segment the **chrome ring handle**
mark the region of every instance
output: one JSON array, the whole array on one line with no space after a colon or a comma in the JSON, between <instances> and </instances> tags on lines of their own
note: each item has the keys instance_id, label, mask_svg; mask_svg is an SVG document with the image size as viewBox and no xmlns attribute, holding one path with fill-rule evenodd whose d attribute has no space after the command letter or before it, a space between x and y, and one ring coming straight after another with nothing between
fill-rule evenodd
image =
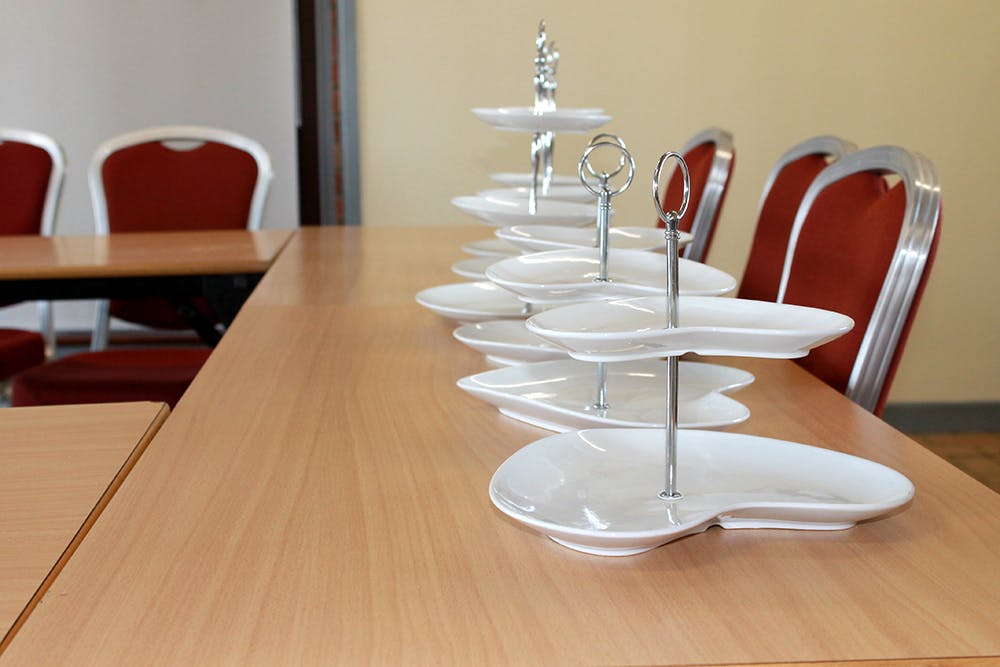
<instances>
[{"instance_id":1,"label":"chrome ring handle","mask_svg":"<svg viewBox=\"0 0 1000 667\"><path fill-rule=\"evenodd\" d=\"M652 196L659 219L665 223L669 228L672 223L681 219L686 213L689 201L690 191L690 177L688 167L682 156L678 153L670 151L663 154L658 161L653 173L652 190ZM664 212L659 195L659 182L661 170L665 162L671 158L676 158L683 175L683 191L681 207L679 211Z\"/></svg>"},{"instance_id":2,"label":"chrome ring handle","mask_svg":"<svg viewBox=\"0 0 1000 667\"><path fill-rule=\"evenodd\" d=\"M588 146L594 145L608 141L611 141L617 144L622 148L627 150L627 147L623 139L617 135L609 133L599 133L588 142ZM619 158L619 168L607 175L610 179L617 175L626 166L626 158L624 154ZM600 177L595 173L588 166L588 172L596 178Z\"/></svg>"},{"instance_id":3,"label":"chrome ring handle","mask_svg":"<svg viewBox=\"0 0 1000 667\"><path fill-rule=\"evenodd\" d=\"M629 168L627 178L621 187L613 191L608 191L609 196L613 197L627 190L633 180L635 172L635 161L631 154L620 140L618 142L602 141L588 145L582 156L578 166L578 174L581 182L588 191L597 196L602 194L602 189L596 189L590 185L585 176L585 170L604 184L612 177L620 173L625 163ZM588 160L592 152L603 147L613 147L620 151L623 165L610 174L604 172L596 173Z\"/></svg>"}]
</instances>

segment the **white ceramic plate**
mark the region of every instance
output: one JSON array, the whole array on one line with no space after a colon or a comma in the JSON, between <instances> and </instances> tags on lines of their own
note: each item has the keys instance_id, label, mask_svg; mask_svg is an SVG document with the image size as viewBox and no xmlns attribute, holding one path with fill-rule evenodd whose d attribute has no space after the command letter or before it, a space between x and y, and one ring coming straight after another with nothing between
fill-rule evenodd
<instances>
[{"instance_id":1,"label":"white ceramic plate","mask_svg":"<svg viewBox=\"0 0 1000 667\"><path fill-rule=\"evenodd\" d=\"M535 112L532 107L501 107L497 108L472 108L472 113L481 120L499 129L536 132L566 132L575 133L584 132L599 127L611 120L611 116L603 113L601 108L561 108L551 111Z\"/></svg>"},{"instance_id":2,"label":"white ceramic plate","mask_svg":"<svg viewBox=\"0 0 1000 667\"><path fill-rule=\"evenodd\" d=\"M526 305L511 293L488 282L467 282L442 285L426 289L416 294L416 302L441 316L465 322L472 322L507 318L520 319L528 317L524 310Z\"/></svg>"},{"instance_id":3,"label":"white ceramic plate","mask_svg":"<svg viewBox=\"0 0 1000 667\"><path fill-rule=\"evenodd\" d=\"M476 281L481 281L485 280L485 268L503 258L486 256L480 256L458 261L451 266L451 270L458 275Z\"/></svg>"},{"instance_id":4,"label":"white ceramic plate","mask_svg":"<svg viewBox=\"0 0 1000 667\"><path fill-rule=\"evenodd\" d=\"M643 361L608 364L606 368L606 409L593 408L597 397L598 377L596 364L567 359L523 364L489 371L459 379L457 384L462 389L498 407L501 413L540 427L561 432L571 430L606 426L610 427L663 428L665 424L667 361ZM755 379L751 373L720 365L681 361L679 365L678 424L679 428L710 428L734 425L749 419L750 411L746 406L722 394L748 385Z\"/></svg>"},{"instance_id":5,"label":"white ceramic plate","mask_svg":"<svg viewBox=\"0 0 1000 667\"><path fill-rule=\"evenodd\" d=\"M663 487L664 431L660 429L595 429L556 435L531 443L507 459L493 475L489 494L495 506L510 517L537 530L568 547L597 555L628 555L643 552L683 536L703 531L714 524L727 528L774 528L820 530L846 529L863 520L874 518L908 503L915 489L906 477L888 467L858 457L801 444L760 437L709 431L683 430L678 432L677 483L682 499L664 502L657 495Z\"/></svg>"},{"instance_id":6,"label":"white ceramic plate","mask_svg":"<svg viewBox=\"0 0 1000 667\"><path fill-rule=\"evenodd\" d=\"M515 256L521 253L520 248L500 239L493 238L474 241L465 244L461 246L462 251L470 255L477 256L504 257Z\"/></svg>"},{"instance_id":7,"label":"white ceramic plate","mask_svg":"<svg viewBox=\"0 0 1000 667\"><path fill-rule=\"evenodd\" d=\"M502 185L510 187L530 187L533 179L533 174L529 173L516 173L504 172L489 175L492 180ZM578 175L569 175L553 174L551 178L551 186L575 185L579 185L580 181Z\"/></svg>"},{"instance_id":8,"label":"white ceramic plate","mask_svg":"<svg viewBox=\"0 0 1000 667\"><path fill-rule=\"evenodd\" d=\"M594 248L598 244L597 227L584 227L580 228L548 225L517 225L503 228L496 231L496 237L529 252L579 248ZM609 248L614 249L643 250L653 250L665 248L664 231L653 227L620 226L609 228ZM686 232L680 232L680 248L693 241L693 236Z\"/></svg>"},{"instance_id":9,"label":"white ceramic plate","mask_svg":"<svg viewBox=\"0 0 1000 667\"><path fill-rule=\"evenodd\" d=\"M679 328L665 328L665 297L641 297L614 301L596 301L555 308L538 314L525 322L528 330L568 350L573 357L588 361L618 361L679 355L689 352L710 355L730 355L781 358L805 357L809 350L832 340L850 331L854 324L851 318L835 312L793 305L731 298L680 297L678 306Z\"/></svg>"},{"instance_id":10,"label":"white ceramic plate","mask_svg":"<svg viewBox=\"0 0 1000 667\"><path fill-rule=\"evenodd\" d=\"M596 220L597 210L596 204L587 204L547 199L538 200L535 214L529 213L527 199L513 199L476 196L457 196L450 201L464 212L494 226L503 226L521 224L539 224L581 226L592 223Z\"/></svg>"},{"instance_id":11,"label":"white ceramic plate","mask_svg":"<svg viewBox=\"0 0 1000 667\"><path fill-rule=\"evenodd\" d=\"M527 330L522 320L494 320L465 325L455 330L453 334L457 340L484 354L496 365L511 365L520 363L569 358L566 349L558 347Z\"/></svg>"},{"instance_id":12,"label":"white ceramic plate","mask_svg":"<svg viewBox=\"0 0 1000 667\"><path fill-rule=\"evenodd\" d=\"M593 248L583 248L532 253L504 259L487 267L486 278L532 302L579 301L666 293L666 262L665 255L643 251L610 249L608 255L608 282L596 281L599 270L599 251ZM727 273L698 262L679 258L679 291L685 295L723 295L736 288L736 280Z\"/></svg>"},{"instance_id":13,"label":"white ceramic plate","mask_svg":"<svg viewBox=\"0 0 1000 667\"><path fill-rule=\"evenodd\" d=\"M548 193L543 194L539 186L538 192L539 199L546 199L584 203L597 204L597 197L583 186L576 183L576 185L555 185L550 187ZM485 190L478 193L479 196L520 201L529 199L530 187L513 187L511 188L497 188Z\"/></svg>"}]
</instances>

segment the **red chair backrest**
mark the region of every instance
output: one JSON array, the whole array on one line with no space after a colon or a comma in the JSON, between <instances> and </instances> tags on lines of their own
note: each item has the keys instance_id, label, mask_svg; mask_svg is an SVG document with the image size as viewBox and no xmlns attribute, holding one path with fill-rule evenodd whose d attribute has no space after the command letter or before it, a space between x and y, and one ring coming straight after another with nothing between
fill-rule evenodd
<instances>
[{"instance_id":1,"label":"red chair backrest","mask_svg":"<svg viewBox=\"0 0 1000 667\"><path fill-rule=\"evenodd\" d=\"M916 288L903 281L897 286L890 283L893 275L889 268L897 261L897 252L906 252L905 238L913 228L912 220L903 224L908 215L912 218L913 203L908 206L906 182L901 181L890 187L881 169L851 173L828 184L822 183L825 172L816 180L817 194L811 203L807 200L798 214L803 220L786 259L784 289L779 295L782 302L828 309L848 315L854 319L856 325L851 332L814 350L797 362L812 373L877 414L881 413L925 284L930 272L940 232L939 215L939 195L933 199L933 225L928 247L921 248L927 258L915 264ZM887 368L880 384L875 381L873 398L861 400L855 396L859 361L863 362L862 348L871 337L869 354ZM897 293L902 322L898 337L881 342L869 328L894 326L892 321L876 320L876 306L884 290ZM874 148L845 157L841 162L864 163L863 156Z\"/></svg>"},{"instance_id":2,"label":"red chair backrest","mask_svg":"<svg viewBox=\"0 0 1000 667\"><path fill-rule=\"evenodd\" d=\"M53 167L52 157L45 150L37 146L0 138L0 234L6 235L21 234L40 234L46 198Z\"/></svg>"},{"instance_id":3,"label":"red chair backrest","mask_svg":"<svg viewBox=\"0 0 1000 667\"><path fill-rule=\"evenodd\" d=\"M678 230L694 234L695 240L683 249L682 256L697 261L704 261L708 254L728 188L728 184L735 162L735 152L730 134L718 128L708 128L695 136L685 146L682 153L689 172L690 187L687 211L678 224ZM683 176L680 169L674 169L661 200L662 211L679 210L683 199ZM662 228L665 224L657 218L657 226Z\"/></svg>"},{"instance_id":4,"label":"red chair backrest","mask_svg":"<svg viewBox=\"0 0 1000 667\"><path fill-rule=\"evenodd\" d=\"M108 223L110 232L246 228L258 172L254 158L243 150L210 141L189 150L177 150L155 141L119 149L106 158L101 171L107 205Z\"/></svg>"}]
</instances>

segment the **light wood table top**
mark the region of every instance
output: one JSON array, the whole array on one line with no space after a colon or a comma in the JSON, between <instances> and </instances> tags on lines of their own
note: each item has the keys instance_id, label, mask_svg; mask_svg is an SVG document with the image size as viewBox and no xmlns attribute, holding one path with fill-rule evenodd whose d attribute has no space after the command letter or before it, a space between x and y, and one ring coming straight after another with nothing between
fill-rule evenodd
<instances>
[{"instance_id":1,"label":"light wood table top","mask_svg":"<svg viewBox=\"0 0 1000 667\"><path fill-rule=\"evenodd\" d=\"M792 362L732 358L721 361L756 373L757 381L736 396L753 410L749 422L733 430L829 447L884 463L910 476L918 489L912 505L892 516L836 532L713 529L637 556L610 559L572 552L511 521L493 508L486 493L490 477L507 455L548 433L510 420L455 387L456 378L485 369L481 356L451 339L453 325L420 308L412 298L420 288L459 280L447 270L466 241L491 235L485 227L308 229L300 231L269 271L175 411L8 650L1 664L389 664L683 664L906 659L1000 655L1000 497L819 382Z\"/></svg>"},{"instance_id":2,"label":"light wood table top","mask_svg":"<svg viewBox=\"0 0 1000 667\"><path fill-rule=\"evenodd\" d=\"M257 272L265 271L292 235L294 230L280 229L259 231L229 230L119 233L107 235L79 236L5 236L0 239L0 280L176 275Z\"/></svg>"},{"instance_id":3,"label":"light wood table top","mask_svg":"<svg viewBox=\"0 0 1000 667\"><path fill-rule=\"evenodd\" d=\"M0 652L31 612L119 486L169 412L165 404L146 402L0 409Z\"/></svg>"}]
</instances>

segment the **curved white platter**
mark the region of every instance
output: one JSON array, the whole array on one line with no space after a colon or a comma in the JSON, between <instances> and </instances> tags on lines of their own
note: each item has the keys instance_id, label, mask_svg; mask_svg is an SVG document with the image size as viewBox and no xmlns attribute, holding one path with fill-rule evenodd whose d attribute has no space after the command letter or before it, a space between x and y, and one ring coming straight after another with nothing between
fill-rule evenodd
<instances>
[{"instance_id":1,"label":"curved white platter","mask_svg":"<svg viewBox=\"0 0 1000 667\"><path fill-rule=\"evenodd\" d=\"M666 293L666 261L664 255L645 251L611 249L608 253L608 282L596 281L599 271L599 251L593 247L532 253L504 259L487 268L486 277L491 281L521 296L526 301L545 303L570 300L580 301ZM727 273L698 262L679 258L679 292L684 295L720 296L736 289L736 280Z\"/></svg>"},{"instance_id":2,"label":"curved white platter","mask_svg":"<svg viewBox=\"0 0 1000 667\"><path fill-rule=\"evenodd\" d=\"M452 272L460 276L476 281L481 281L485 280L485 271L487 267L501 259L500 257L483 256L479 256L458 261L451 266Z\"/></svg>"},{"instance_id":3,"label":"curved white platter","mask_svg":"<svg viewBox=\"0 0 1000 667\"><path fill-rule=\"evenodd\" d=\"M510 187L530 187L533 180L533 173L518 173L504 172L491 174L489 177L498 184ZM571 175L553 174L550 181L552 186L575 185L580 185L580 181L578 175Z\"/></svg>"},{"instance_id":4,"label":"curved white platter","mask_svg":"<svg viewBox=\"0 0 1000 667\"><path fill-rule=\"evenodd\" d=\"M666 300L662 297L643 297L610 301L596 301L554 308L531 317L526 323L528 330L565 349L575 358L587 361L619 361L679 355L690 352L708 355L730 355L781 358L805 357L809 350L832 340L850 331L854 324L851 318L835 312L795 305L741 299L681 296L678 305L679 327L666 328Z\"/></svg>"},{"instance_id":5,"label":"curved white platter","mask_svg":"<svg viewBox=\"0 0 1000 667\"><path fill-rule=\"evenodd\" d=\"M504 257L515 256L521 253L520 248L498 238L492 238L468 242L462 245L461 250L470 255L477 256Z\"/></svg>"},{"instance_id":6,"label":"curved white platter","mask_svg":"<svg viewBox=\"0 0 1000 667\"><path fill-rule=\"evenodd\" d=\"M416 302L440 316L464 322L471 322L509 318L514 319L523 319L530 314L525 312L526 304L509 292L489 282L465 282L436 286L423 290L416 295Z\"/></svg>"},{"instance_id":7,"label":"curved white platter","mask_svg":"<svg viewBox=\"0 0 1000 667\"><path fill-rule=\"evenodd\" d=\"M494 320L477 322L459 327L453 332L453 336L462 343L486 355L493 362L500 365L512 365L520 363L569 358L566 350L555 345L528 331L523 321L517 320Z\"/></svg>"},{"instance_id":8,"label":"curved white platter","mask_svg":"<svg viewBox=\"0 0 1000 667\"><path fill-rule=\"evenodd\" d=\"M499 129L535 132L564 132L575 133L584 132L601 126L611 120L611 116L603 113L601 108L560 108L550 111L536 111L531 107L500 107L496 108L472 108L472 113L481 120Z\"/></svg>"},{"instance_id":9,"label":"curved white platter","mask_svg":"<svg viewBox=\"0 0 1000 667\"><path fill-rule=\"evenodd\" d=\"M598 236L596 227L586 227L582 228L548 225L516 225L496 230L496 237L529 252L539 252L552 250L597 247ZM652 227L620 226L610 228L608 240L610 249L645 250L653 250L663 248L665 243L663 230ZM690 233L680 232L679 248L688 244L694 239Z\"/></svg>"},{"instance_id":10,"label":"curved white platter","mask_svg":"<svg viewBox=\"0 0 1000 667\"><path fill-rule=\"evenodd\" d=\"M667 363L663 361L643 361L609 364L606 368L606 409L596 409L598 378L596 364L566 359L523 364L489 371L462 378L457 383L460 388L498 407L501 413L536 426L560 432L595 427L663 428L666 420L666 381ZM750 418L748 407L722 394L747 386L754 380L753 375L745 371L720 365L683 361L679 363L678 422L679 428L711 428L735 425Z\"/></svg>"},{"instance_id":11,"label":"curved white platter","mask_svg":"<svg viewBox=\"0 0 1000 667\"><path fill-rule=\"evenodd\" d=\"M594 223L597 213L597 205L548 199L538 200L535 213L528 213L528 199L515 199L474 195L454 197L451 203L464 212L482 221L495 226L504 226L522 224L539 224L581 226Z\"/></svg>"},{"instance_id":12,"label":"curved white platter","mask_svg":"<svg viewBox=\"0 0 1000 667\"><path fill-rule=\"evenodd\" d=\"M862 458L802 444L739 434L692 430L679 430L677 448L679 500L663 501L657 495L663 487L664 429L595 429L555 435L527 445L507 459L493 475L489 495L497 509L570 548L597 555L619 556L639 553L718 524L724 528L774 528L816 530L845 529L905 505L913 497L914 487L908 478L890 468Z\"/></svg>"},{"instance_id":13,"label":"curved white platter","mask_svg":"<svg viewBox=\"0 0 1000 667\"><path fill-rule=\"evenodd\" d=\"M538 190L539 199L546 199L584 203L590 203L595 206L597 202L597 196L592 193L579 183L575 185L552 185L547 193L543 193L540 186ZM485 197L507 199L518 201L529 199L530 187L513 187L511 188L494 188L481 191L477 195Z\"/></svg>"}]
</instances>

